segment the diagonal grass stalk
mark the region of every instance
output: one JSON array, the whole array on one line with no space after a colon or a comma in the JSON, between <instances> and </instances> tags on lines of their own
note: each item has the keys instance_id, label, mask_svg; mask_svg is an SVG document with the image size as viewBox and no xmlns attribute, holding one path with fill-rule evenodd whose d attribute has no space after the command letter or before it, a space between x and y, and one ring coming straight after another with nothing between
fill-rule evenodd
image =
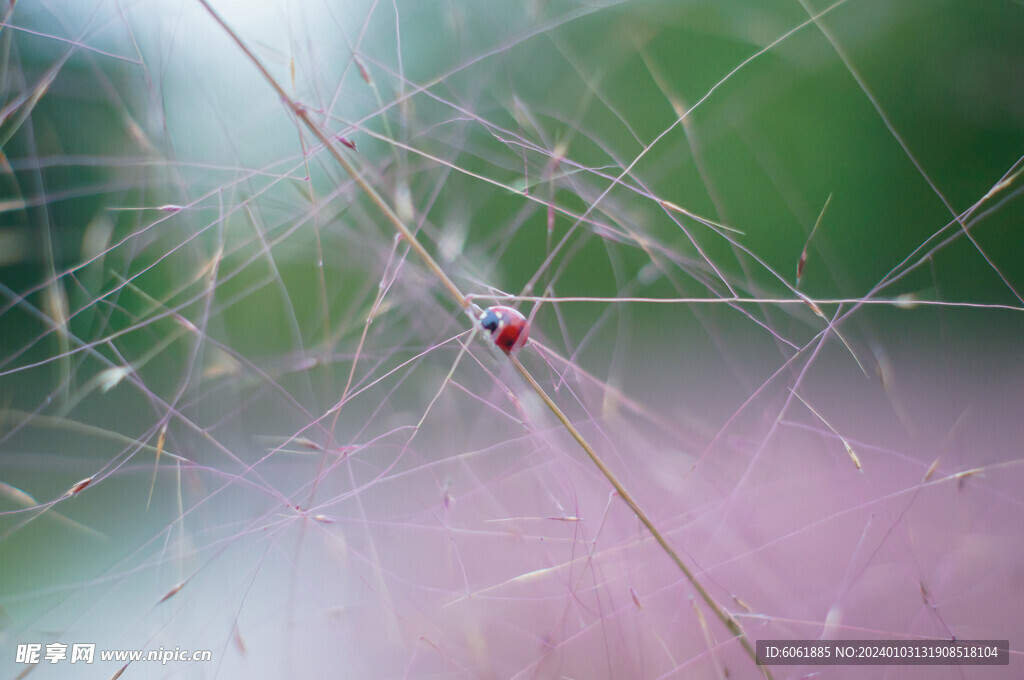
<instances>
[{"instance_id":1,"label":"diagonal grass stalk","mask_svg":"<svg viewBox=\"0 0 1024 680\"><path fill-rule=\"evenodd\" d=\"M331 155L395 228L428 268L443 285L462 310L468 311L473 303L459 289L391 207L357 171L319 124L310 117L306 108L292 98L268 71L237 34L210 5L207 0L198 0L276 92L280 99ZM564 413L517 358L510 354L511 361L552 413L582 449L668 556L714 614L738 640L744 650L753 661L757 663L755 649L735 618L722 607L700 583L665 536ZM759 666L765 677L772 680L772 675L766 666Z\"/></svg>"}]
</instances>

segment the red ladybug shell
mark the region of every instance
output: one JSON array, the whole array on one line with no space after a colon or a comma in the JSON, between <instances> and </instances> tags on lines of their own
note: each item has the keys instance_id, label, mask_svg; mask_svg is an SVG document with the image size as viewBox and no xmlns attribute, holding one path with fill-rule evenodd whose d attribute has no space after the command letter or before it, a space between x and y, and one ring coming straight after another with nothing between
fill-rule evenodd
<instances>
[{"instance_id":1,"label":"red ladybug shell","mask_svg":"<svg viewBox=\"0 0 1024 680\"><path fill-rule=\"evenodd\" d=\"M512 308L504 306L493 306L486 309L481 315L479 321L482 328L490 333L492 341L501 349L507 353L522 346L526 342L528 335L528 323L525 317L518 311Z\"/></svg>"}]
</instances>

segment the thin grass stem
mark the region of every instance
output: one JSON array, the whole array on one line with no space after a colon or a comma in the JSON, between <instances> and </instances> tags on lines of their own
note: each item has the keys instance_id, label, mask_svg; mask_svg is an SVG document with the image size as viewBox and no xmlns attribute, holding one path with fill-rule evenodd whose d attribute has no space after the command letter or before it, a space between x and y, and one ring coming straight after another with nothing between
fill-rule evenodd
<instances>
[{"instance_id":1,"label":"thin grass stem","mask_svg":"<svg viewBox=\"0 0 1024 680\"><path fill-rule=\"evenodd\" d=\"M337 147L328 134L309 116L305 107L293 100L241 39L206 0L198 0L263 76L290 110L310 131L409 244L427 267L439 280L463 310L467 310L472 303L459 289L391 207L359 173ZM509 354L509 359L567 431L581 447L590 459L673 562L715 615L738 640L746 653L757 664L755 649L735 618L716 602L658 528L588 442L514 354ZM772 680L772 675L766 666L760 666L765 678Z\"/></svg>"}]
</instances>

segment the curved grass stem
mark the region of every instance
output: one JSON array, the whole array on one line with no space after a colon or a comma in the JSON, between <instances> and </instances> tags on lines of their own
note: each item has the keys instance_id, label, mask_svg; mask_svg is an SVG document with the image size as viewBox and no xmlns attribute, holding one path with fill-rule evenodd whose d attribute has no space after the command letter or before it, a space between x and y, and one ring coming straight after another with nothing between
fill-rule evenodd
<instances>
[{"instance_id":1,"label":"curved grass stem","mask_svg":"<svg viewBox=\"0 0 1024 680\"><path fill-rule=\"evenodd\" d=\"M341 152L328 133L310 117L306 108L291 98L250 49L206 0L198 0L212 17L253 64L297 119L301 121L396 229L463 310L467 310L472 303L458 288L391 207L361 175ZM590 459L677 567L714 614L739 641L746 653L757 663L755 649L735 618L722 607L699 582L696 577L667 539L574 425L517 358L510 353L509 359L563 426L582 448ZM766 666L760 666L767 680L772 680L772 675Z\"/></svg>"},{"instance_id":2,"label":"curved grass stem","mask_svg":"<svg viewBox=\"0 0 1024 680\"><path fill-rule=\"evenodd\" d=\"M233 30L206 0L198 0L208 12L252 63L291 111L308 129L403 237L431 271L443 284L462 309L467 309L470 303L409 229L390 206L356 170L352 164L348 161L331 138L310 116L306 108L293 99L267 70L256 56Z\"/></svg>"}]
</instances>

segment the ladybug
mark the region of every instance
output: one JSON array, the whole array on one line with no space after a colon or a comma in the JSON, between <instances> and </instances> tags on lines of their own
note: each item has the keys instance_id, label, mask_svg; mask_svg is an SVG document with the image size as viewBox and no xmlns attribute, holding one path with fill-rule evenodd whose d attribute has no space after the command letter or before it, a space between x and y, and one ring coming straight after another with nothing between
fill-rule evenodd
<instances>
[{"instance_id":1,"label":"ladybug","mask_svg":"<svg viewBox=\"0 0 1024 680\"><path fill-rule=\"evenodd\" d=\"M526 342L528 335L528 321L518 310L504 306L492 306L483 311L479 318L479 323L482 328L490 333L492 341L507 354L520 347Z\"/></svg>"}]
</instances>

